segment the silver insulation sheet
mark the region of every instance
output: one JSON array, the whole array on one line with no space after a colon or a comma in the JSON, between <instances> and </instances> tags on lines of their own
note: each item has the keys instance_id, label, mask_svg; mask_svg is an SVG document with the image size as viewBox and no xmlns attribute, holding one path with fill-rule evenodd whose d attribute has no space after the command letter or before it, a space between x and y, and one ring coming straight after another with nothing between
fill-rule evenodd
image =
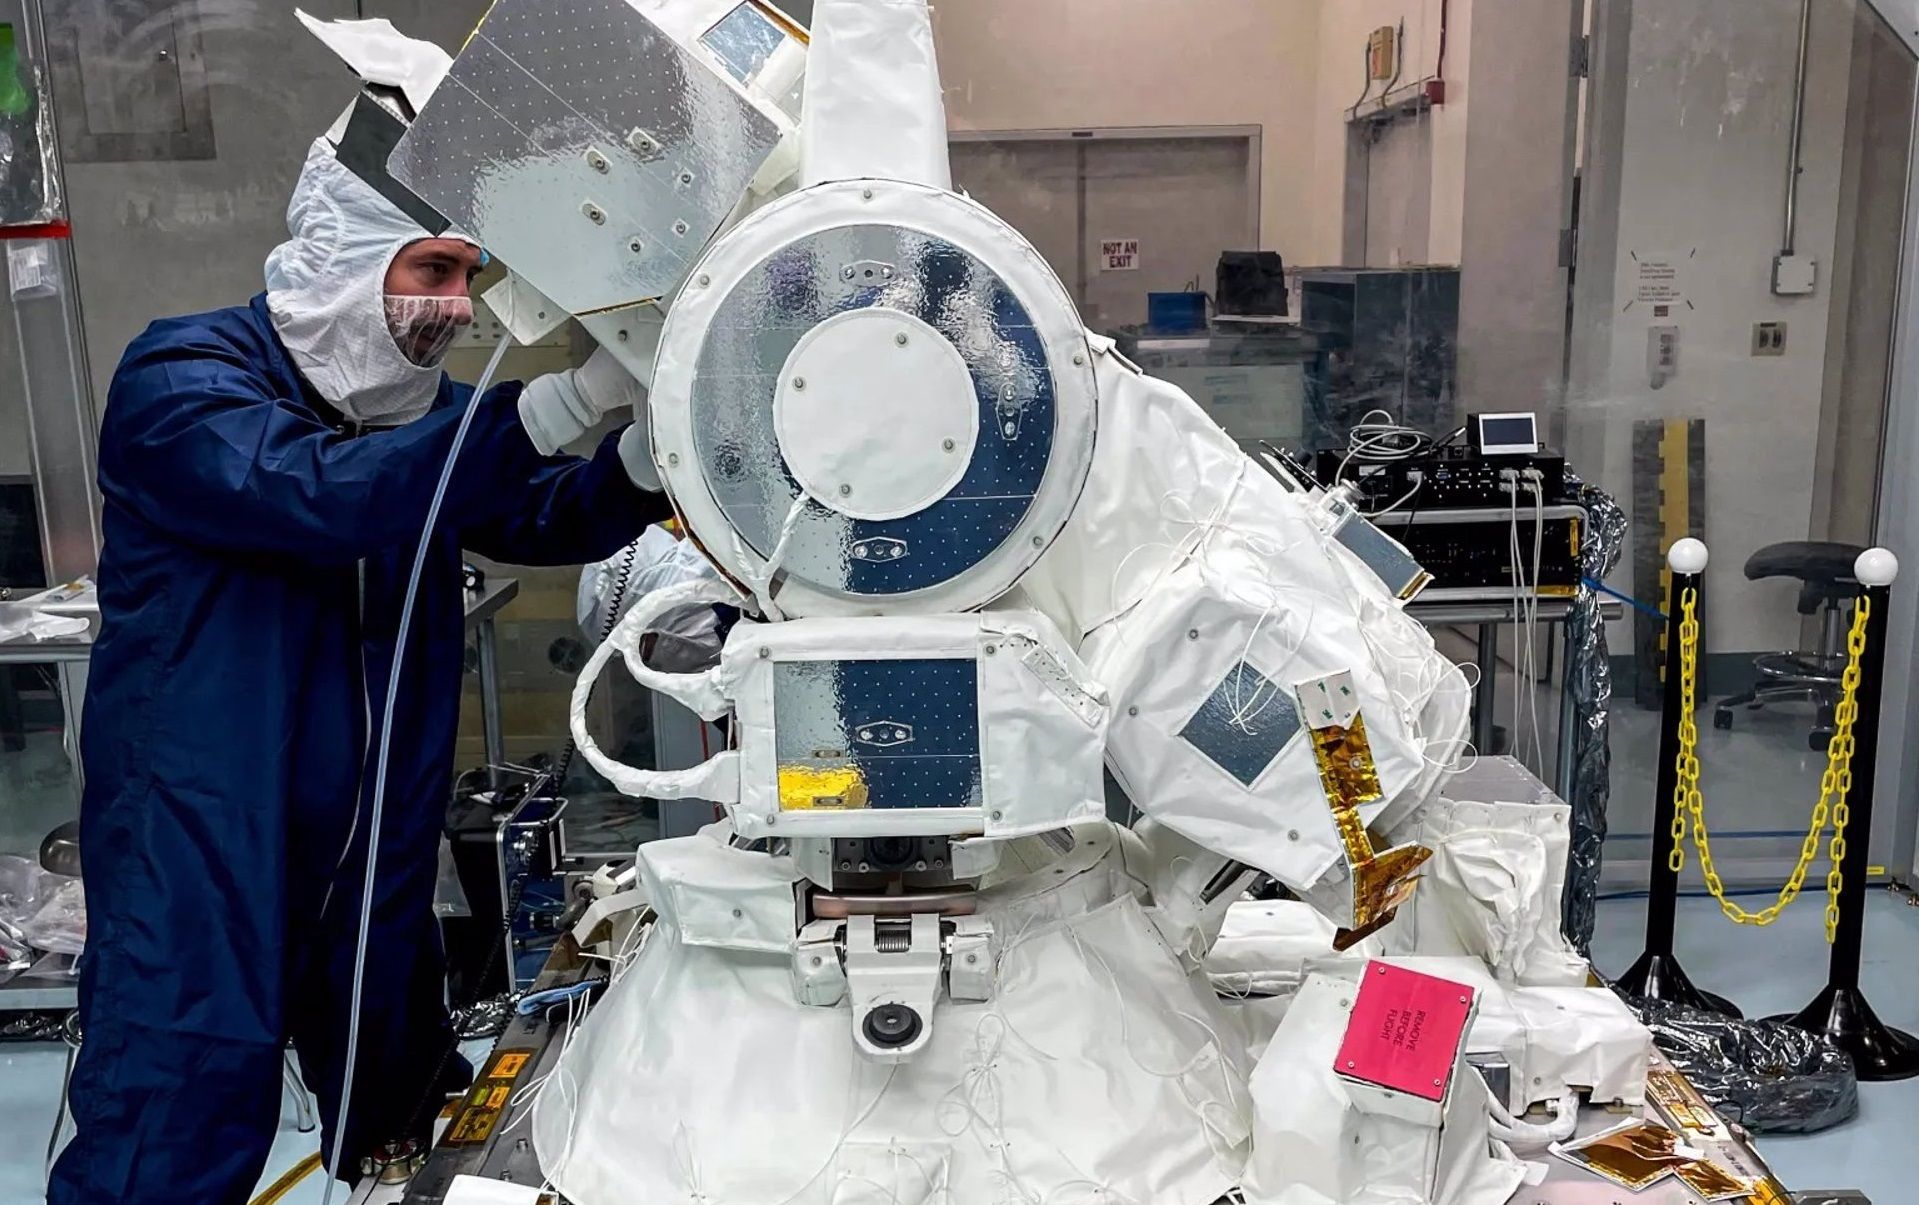
<instances>
[{"instance_id":1,"label":"silver insulation sheet","mask_svg":"<svg viewBox=\"0 0 1919 1205\"><path fill-rule=\"evenodd\" d=\"M733 209L777 143L780 131L746 97L623 0L498 0L455 62L452 71L388 159L391 174L568 311L580 315L662 297L674 288Z\"/></svg>"},{"instance_id":2,"label":"silver insulation sheet","mask_svg":"<svg viewBox=\"0 0 1919 1205\"><path fill-rule=\"evenodd\" d=\"M1582 583L1575 598L1571 619L1572 639L1568 685L1574 696L1573 788L1568 799L1572 811L1571 844L1563 905L1563 928L1567 937L1582 951L1589 948L1595 925L1597 887L1601 871L1610 795L1609 722L1613 688L1605 621L1597 591ZM1623 552L1630 520L1614 498L1594 485L1580 484L1576 497L1589 516L1581 556L1581 575L1589 581L1603 581L1617 565Z\"/></svg>"}]
</instances>

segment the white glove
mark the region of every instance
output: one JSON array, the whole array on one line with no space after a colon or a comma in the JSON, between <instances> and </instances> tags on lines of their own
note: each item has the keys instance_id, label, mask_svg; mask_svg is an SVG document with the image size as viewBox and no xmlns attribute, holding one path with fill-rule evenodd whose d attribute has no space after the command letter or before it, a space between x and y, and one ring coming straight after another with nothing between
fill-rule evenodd
<instances>
[{"instance_id":1,"label":"white glove","mask_svg":"<svg viewBox=\"0 0 1919 1205\"><path fill-rule=\"evenodd\" d=\"M636 487L649 492L662 492L663 484L651 455L647 406L643 402L634 409L634 422L623 431L617 445L617 450L629 478Z\"/></svg>"},{"instance_id":2,"label":"white glove","mask_svg":"<svg viewBox=\"0 0 1919 1205\"><path fill-rule=\"evenodd\" d=\"M645 414L646 392L607 349L598 347L581 367L536 378L524 389L519 400L519 412L529 437L541 455L552 455L621 408L631 407L637 417Z\"/></svg>"}]
</instances>

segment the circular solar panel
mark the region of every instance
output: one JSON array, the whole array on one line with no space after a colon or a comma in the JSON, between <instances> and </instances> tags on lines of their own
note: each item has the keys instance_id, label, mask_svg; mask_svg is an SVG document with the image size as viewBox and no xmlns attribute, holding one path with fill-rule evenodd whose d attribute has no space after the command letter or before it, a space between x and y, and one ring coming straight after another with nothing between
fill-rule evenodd
<instances>
[{"instance_id":1,"label":"circular solar panel","mask_svg":"<svg viewBox=\"0 0 1919 1205\"><path fill-rule=\"evenodd\" d=\"M1084 331L1064 288L1036 251L1013 229L973 201L940 190L885 180L819 185L772 203L720 238L694 270L665 323L651 397L654 451L662 476L694 535L727 571L767 596L787 615L959 611L982 606L1014 584L1048 546L1072 512L1091 462L1097 397Z\"/></svg>"}]
</instances>

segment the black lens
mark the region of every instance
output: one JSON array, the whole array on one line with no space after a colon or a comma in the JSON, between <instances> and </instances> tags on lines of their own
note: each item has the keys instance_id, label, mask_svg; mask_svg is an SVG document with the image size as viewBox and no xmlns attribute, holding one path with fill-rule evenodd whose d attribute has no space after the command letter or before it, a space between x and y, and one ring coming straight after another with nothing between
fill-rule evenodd
<instances>
[{"instance_id":1,"label":"black lens","mask_svg":"<svg viewBox=\"0 0 1919 1205\"><path fill-rule=\"evenodd\" d=\"M876 869L889 870L904 868L916 858L917 842L914 838L896 836L869 838L866 860Z\"/></svg>"},{"instance_id":2,"label":"black lens","mask_svg":"<svg viewBox=\"0 0 1919 1205\"><path fill-rule=\"evenodd\" d=\"M902 1004L888 1003L877 1007L867 1014L862 1025L864 1034L873 1045L885 1049L894 1049L911 1044L922 1032L922 1020L916 1011Z\"/></svg>"}]
</instances>

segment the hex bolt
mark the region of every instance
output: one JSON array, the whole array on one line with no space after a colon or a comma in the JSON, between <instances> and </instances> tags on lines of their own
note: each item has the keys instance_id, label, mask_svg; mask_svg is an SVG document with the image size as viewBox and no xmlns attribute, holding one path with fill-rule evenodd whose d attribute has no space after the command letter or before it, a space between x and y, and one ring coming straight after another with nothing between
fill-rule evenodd
<instances>
[{"instance_id":1,"label":"hex bolt","mask_svg":"<svg viewBox=\"0 0 1919 1205\"><path fill-rule=\"evenodd\" d=\"M1127 710L1128 717L1137 717L1139 713L1139 710L1137 706L1129 706Z\"/></svg>"},{"instance_id":2,"label":"hex bolt","mask_svg":"<svg viewBox=\"0 0 1919 1205\"><path fill-rule=\"evenodd\" d=\"M1197 640L1199 637L1199 633L1196 628L1194 629L1189 629L1187 636L1189 640Z\"/></svg>"},{"instance_id":3,"label":"hex bolt","mask_svg":"<svg viewBox=\"0 0 1919 1205\"><path fill-rule=\"evenodd\" d=\"M644 243L639 237L634 237L629 240L628 245L629 251L634 254L639 254L643 252L644 248Z\"/></svg>"},{"instance_id":4,"label":"hex bolt","mask_svg":"<svg viewBox=\"0 0 1919 1205\"><path fill-rule=\"evenodd\" d=\"M942 440L942 446L943 450L950 452L956 449L956 442L950 438Z\"/></svg>"},{"instance_id":5,"label":"hex bolt","mask_svg":"<svg viewBox=\"0 0 1919 1205\"><path fill-rule=\"evenodd\" d=\"M850 496L853 491L851 484L842 483L838 488L839 494L843 497Z\"/></svg>"},{"instance_id":6,"label":"hex bolt","mask_svg":"<svg viewBox=\"0 0 1919 1205\"><path fill-rule=\"evenodd\" d=\"M896 333L895 340L896 346L905 347L909 344L909 336L904 332Z\"/></svg>"},{"instance_id":7,"label":"hex bolt","mask_svg":"<svg viewBox=\"0 0 1919 1205\"><path fill-rule=\"evenodd\" d=\"M680 236L684 236L688 233L690 228L687 222L683 220L676 220L672 226L673 234Z\"/></svg>"},{"instance_id":8,"label":"hex bolt","mask_svg":"<svg viewBox=\"0 0 1919 1205\"><path fill-rule=\"evenodd\" d=\"M792 382L792 388L796 390L803 390L808 386L805 378L797 375Z\"/></svg>"}]
</instances>

